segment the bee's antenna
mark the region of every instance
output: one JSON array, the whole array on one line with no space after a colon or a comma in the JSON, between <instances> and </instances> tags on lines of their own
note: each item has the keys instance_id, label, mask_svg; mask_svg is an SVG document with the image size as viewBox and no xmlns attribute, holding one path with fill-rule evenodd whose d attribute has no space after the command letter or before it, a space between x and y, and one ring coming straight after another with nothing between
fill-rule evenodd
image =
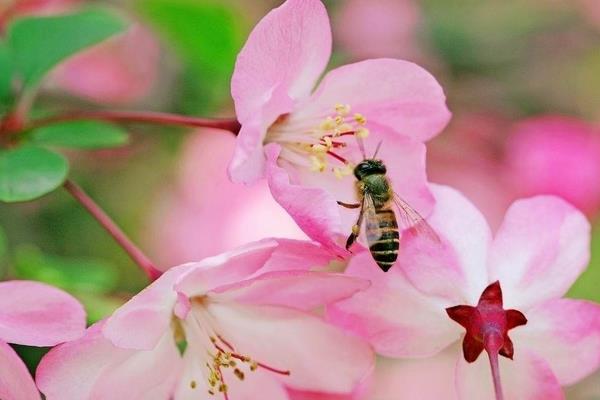
<instances>
[{"instance_id":1,"label":"bee's antenna","mask_svg":"<svg viewBox=\"0 0 600 400\"><path fill-rule=\"evenodd\" d=\"M381 147L383 141L380 141L377 146L373 156L372 158L375 159Z\"/></svg>"},{"instance_id":2,"label":"bee's antenna","mask_svg":"<svg viewBox=\"0 0 600 400\"><path fill-rule=\"evenodd\" d=\"M357 136L356 135L356 139L360 150L364 160L365 158L366 160L366 153L364 145L364 143L361 137Z\"/></svg>"}]
</instances>

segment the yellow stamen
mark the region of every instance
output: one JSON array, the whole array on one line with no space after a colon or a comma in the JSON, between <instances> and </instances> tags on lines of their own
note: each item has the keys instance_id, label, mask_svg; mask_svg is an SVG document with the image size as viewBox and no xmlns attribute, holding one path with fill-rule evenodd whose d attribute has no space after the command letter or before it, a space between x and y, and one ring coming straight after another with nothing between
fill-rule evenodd
<instances>
[{"instance_id":1,"label":"yellow stamen","mask_svg":"<svg viewBox=\"0 0 600 400\"><path fill-rule=\"evenodd\" d=\"M345 116L349 114L351 109L350 105L338 103L335 106L336 113L340 115L341 116Z\"/></svg>"},{"instance_id":2,"label":"yellow stamen","mask_svg":"<svg viewBox=\"0 0 600 400\"><path fill-rule=\"evenodd\" d=\"M331 117L327 117L323 122L322 121L319 127L321 131L330 131L334 129L336 125L335 120Z\"/></svg>"},{"instance_id":3,"label":"yellow stamen","mask_svg":"<svg viewBox=\"0 0 600 400\"><path fill-rule=\"evenodd\" d=\"M355 135L360 138L364 139L368 137L370 133L370 132L367 128L361 127L360 128L356 130Z\"/></svg>"},{"instance_id":4,"label":"yellow stamen","mask_svg":"<svg viewBox=\"0 0 600 400\"><path fill-rule=\"evenodd\" d=\"M357 123L361 125L365 125L367 121L365 117L361 114L359 113L355 113L354 115L354 119Z\"/></svg>"}]
</instances>

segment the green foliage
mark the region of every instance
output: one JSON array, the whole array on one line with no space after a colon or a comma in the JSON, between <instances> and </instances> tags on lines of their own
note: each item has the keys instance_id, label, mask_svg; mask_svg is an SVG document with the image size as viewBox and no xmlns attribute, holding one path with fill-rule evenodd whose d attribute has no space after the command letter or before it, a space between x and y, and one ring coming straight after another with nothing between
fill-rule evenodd
<instances>
[{"instance_id":1,"label":"green foliage","mask_svg":"<svg viewBox=\"0 0 600 400\"><path fill-rule=\"evenodd\" d=\"M32 200L50 192L60 186L67 177L68 169L67 160L62 156L46 149L28 145L14 149L0 151L0 201L9 202L15 202Z\"/></svg>"},{"instance_id":2,"label":"green foliage","mask_svg":"<svg viewBox=\"0 0 600 400\"><path fill-rule=\"evenodd\" d=\"M12 65L8 49L6 45L3 41L0 41L0 114L6 109L11 97L12 69Z\"/></svg>"},{"instance_id":3,"label":"green foliage","mask_svg":"<svg viewBox=\"0 0 600 400\"><path fill-rule=\"evenodd\" d=\"M46 17L30 17L17 20L8 27L7 38L15 70L26 88L38 84L45 74L63 60L86 48L96 44L116 34L125 31L125 22L108 11L97 9L70 14Z\"/></svg>"},{"instance_id":4,"label":"green foliage","mask_svg":"<svg viewBox=\"0 0 600 400\"><path fill-rule=\"evenodd\" d=\"M104 261L85 258L68 258L45 254L35 247L29 246L21 246L15 251L14 272L17 278L41 281L74 293L78 292L87 294L98 293L106 293L112 291L118 283L118 274L115 266Z\"/></svg>"},{"instance_id":5,"label":"green foliage","mask_svg":"<svg viewBox=\"0 0 600 400\"><path fill-rule=\"evenodd\" d=\"M31 140L38 144L65 147L85 149L107 148L120 146L128 143L128 136L126 131L119 127L109 123L97 121L69 121L50 125L38 128L31 132Z\"/></svg>"},{"instance_id":6,"label":"green foliage","mask_svg":"<svg viewBox=\"0 0 600 400\"><path fill-rule=\"evenodd\" d=\"M233 8L221 2L208 0L138 0L137 4L140 12L175 49L179 55L187 65L186 76L186 87L189 83L189 78L195 75L195 79L199 82L203 82L204 97L222 98L228 93L229 81L234 66L237 53L241 47L244 38L243 19Z\"/></svg>"},{"instance_id":7,"label":"green foliage","mask_svg":"<svg viewBox=\"0 0 600 400\"><path fill-rule=\"evenodd\" d=\"M580 275L578 279L568 292L568 297L579 298L600 302L600 290L598 290L598 282L600 282L600 224L593 231L591 247L592 253L590 263L586 271Z\"/></svg>"},{"instance_id":8,"label":"green foliage","mask_svg":"<svg viewBox=\"0 0 600 400\"><path fill-rule=\"evenodd\" d=\"M7 253L8 248L7 245L7 240L6 235L2 227L0 227L0 262L3 260Z\"/></svg>"}]
</instances>

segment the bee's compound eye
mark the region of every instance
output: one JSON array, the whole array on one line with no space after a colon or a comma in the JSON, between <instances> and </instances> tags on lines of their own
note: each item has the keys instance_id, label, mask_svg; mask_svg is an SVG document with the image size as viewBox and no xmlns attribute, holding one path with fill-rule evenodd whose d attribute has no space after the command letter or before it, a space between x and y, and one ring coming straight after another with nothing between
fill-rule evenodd
<instances>
[{"instance_id":1,"label":"bee's compound eye","mask_svg":"<svg viewBox=\"0 0 600 400\"><path fill-rule=\"evenodd\" d=\"M368 174L371 168L369 164L368 163L363 161L356 166L354 170L354 174L356 178L360 180L361 179Z\"/></svg>"}]
</instances>

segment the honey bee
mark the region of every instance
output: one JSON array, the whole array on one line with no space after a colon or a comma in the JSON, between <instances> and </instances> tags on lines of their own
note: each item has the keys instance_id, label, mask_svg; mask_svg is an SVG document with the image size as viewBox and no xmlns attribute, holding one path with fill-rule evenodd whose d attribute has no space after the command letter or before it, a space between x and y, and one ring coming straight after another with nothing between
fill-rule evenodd
<instances>
[{"instance_id":1,"label":"honey bee","mask_svg":"<svg viewBox=\"0 0 600 400\"><path fill-rule=\"evenodd\" d=\"M372 158L365 158L354 168L353 173L357 180L356 185L359 203L345 203L338 200L338 204L344 207L353 209L360 208L358 219L349 236L346 243L347 251L356 240L359 235L364 219L367 241L371 255L381 269L386 272L393 266L398 257L401 231L412 229L417 234L421 234L436 242L440 240L438 236L422 216L396 194L393 190L386 174L387 170L382 160L376 159L377 150ZM398 220L392 206L395 205L398 213Z\"/></svg>"}]
</instances>

